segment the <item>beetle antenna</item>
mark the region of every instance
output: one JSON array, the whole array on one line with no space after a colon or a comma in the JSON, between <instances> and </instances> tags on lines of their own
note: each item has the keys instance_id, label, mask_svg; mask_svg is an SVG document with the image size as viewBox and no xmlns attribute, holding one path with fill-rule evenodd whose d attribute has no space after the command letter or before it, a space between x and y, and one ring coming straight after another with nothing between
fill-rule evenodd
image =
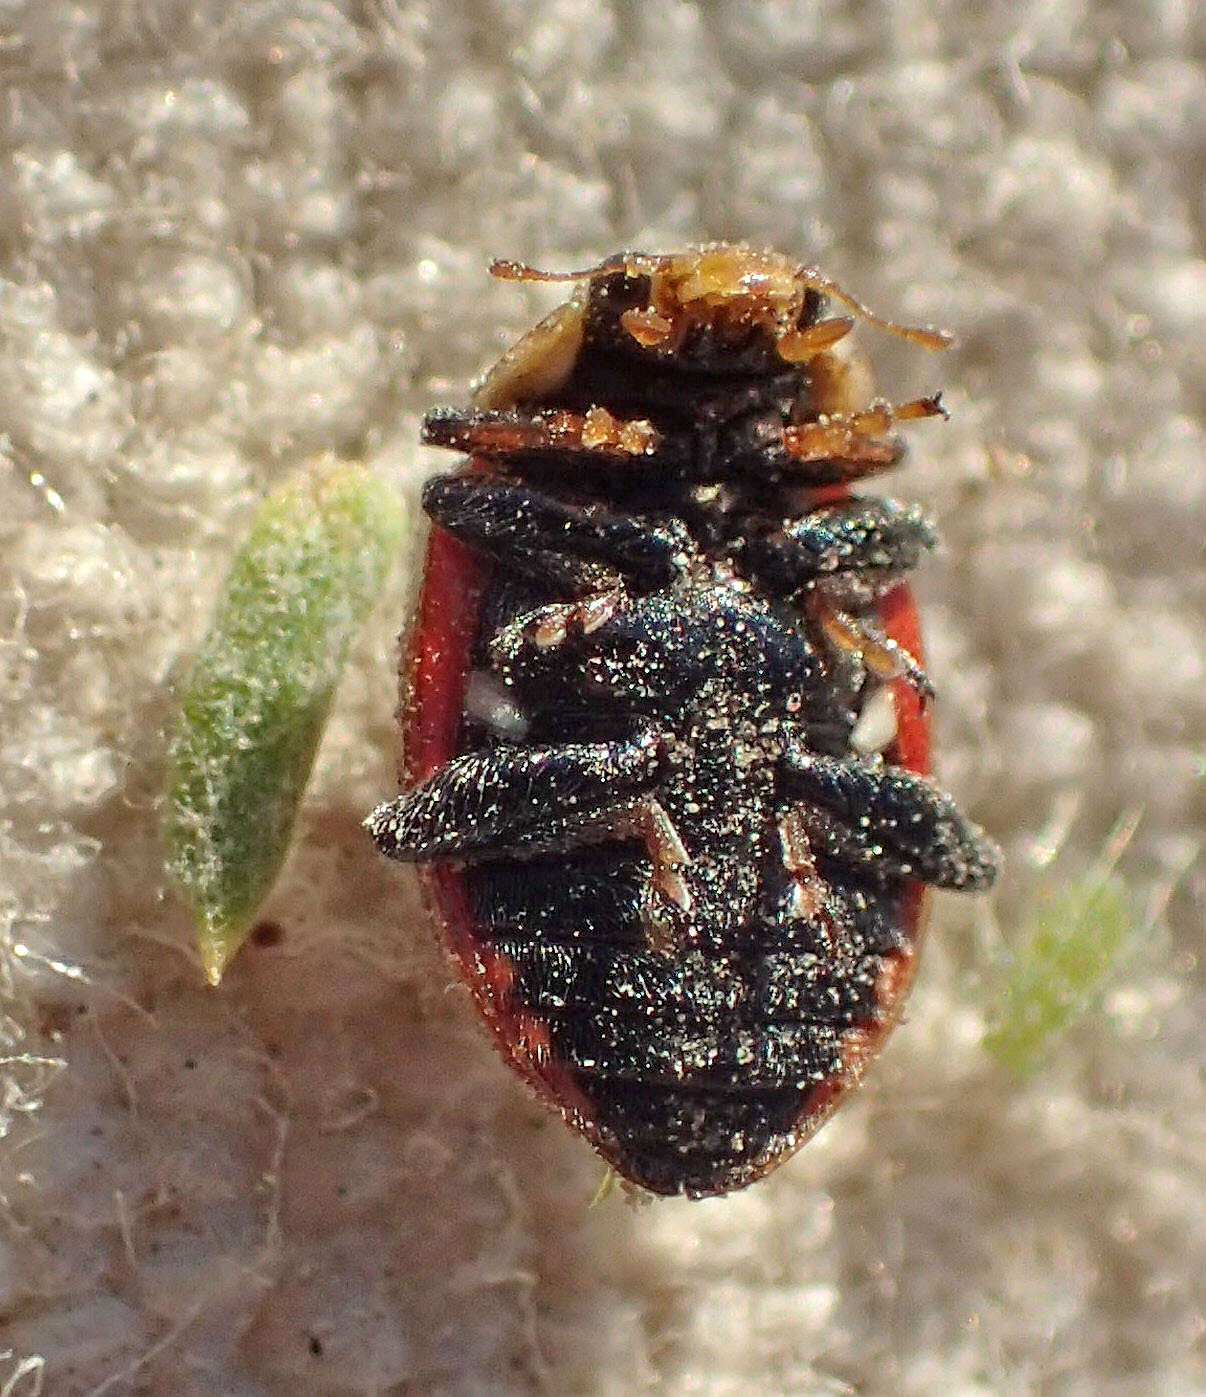
<instances>
[{"instance_id":1,"label":"beetle antenna","mask_svg":"<svg viewBox=\"0 0 1206 1397\"><path fill-rule=\"evenodd\" d=\"M491 275L501 280L544 282L574 282L592 279L613 272L622 271L628 274L647 274L662 269L669 259L665 257L642 253L620 253L587 268L562 272L542 270L521 262L507 259L492 260L489 270Z\"/></svg>"},{"instance_id":2,"label":"beetle antenna","mask_svg":"<svg viewBox=\"0 0 1206 1397\"><path fill-rule=\"evenodd\" d=\"M886 319L877 315L816 268L803 266L797 269L797 278L809 287L840 302L869 324L927 349L936 351L948 348L954 337L948 332L928 327L906 326Z\"/></svg>"}]
</instances>

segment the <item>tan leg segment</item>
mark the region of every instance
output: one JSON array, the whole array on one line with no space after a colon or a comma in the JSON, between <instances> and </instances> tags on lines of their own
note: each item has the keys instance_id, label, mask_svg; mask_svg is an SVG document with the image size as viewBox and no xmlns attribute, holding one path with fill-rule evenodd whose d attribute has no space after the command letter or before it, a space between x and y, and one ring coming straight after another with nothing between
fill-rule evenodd
<instances>
[{"instance_id":1,"label":"tan leg segment","mask_svg":"<svg viewBox=\"0 0 1206 1397\"><path fill-rule=\"evenodd\" d=\"M934 696L932 684L917 660L900 644L886 635L878 636L870 632L866 624L835 606L819 590L814 592L813 606L825 637L838 650L844 653L858 655L866 669L877 678L885 681L903 677L927 704Z\"/></svg>"},{"instance_id":2,"label":"tan leg segment","mask_svg":"<svg viewBox=\"0 0 1206 1397\"><path fill-rule=\"evenodd\" d=\"M784 447L791 457L802 464L823 461L841 462L846 468L845 477L852 479L890 467L899 460L903 449L900 441L890 432L894 423L933 416L946 416L939 397L935 396L895 405L879 403L862 412L830 417L786 427L783 434Z\"/></svg>"},{"instance_id":3,"label":"tan leg segment","mask_svg":"<svg viewBox=\"0 0 1206 1397\"><path fill-rule=\"evenodd\" d=\"M661 895L684 913L689 913L692 906L692 898L681 870L691 862L690 857L665 809L653 796L645 802L642 824L647 846L653 865L652 882Z\"/></svg>"},{"instance_id":4,"label":"tan leg segment","mask_svg":"<svg viewBox=\"0 0 1206 1397\"><path fill-rule=\"evenodd\" d=\"M659 434L649 421L617 419L603 407L593 407L584 414L555 410L524 417L514 412L496 413L439 414L430 416L425 423L423 439L428 444L486 456L504 456L542 450L595 452L619 458L637 458L652 455L658 444Z\"/></svg>"}]
</instances>

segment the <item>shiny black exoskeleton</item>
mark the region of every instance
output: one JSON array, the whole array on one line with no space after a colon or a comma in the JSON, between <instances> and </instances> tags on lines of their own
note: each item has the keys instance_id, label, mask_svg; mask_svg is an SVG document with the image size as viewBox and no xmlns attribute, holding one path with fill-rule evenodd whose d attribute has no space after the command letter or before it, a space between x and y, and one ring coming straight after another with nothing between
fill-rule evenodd
<instances>
[{"instance_id":1,"label":"shiny black exoskeleton","mask_svg":"<svg viewBox=\"0 0 1206 1397\"><path fill-rule=\"evenodd\" d=\"M926 778L891 762L893 734L867 741L870 708L899 682L927 692L920 666L882 628L877 603L933 540L920 513L885 500L837 498L820 490L892 464L900 454L891 419L930 414L933 402L832 412L836 343L850 323L824 319L815 280L754 282L743 249L717 249L735 260L707 279L709 250L677 259L617 259L592 271L554 339L485 384L473 411L433 413L426 439L472 453L470 468L428 482L424 509L489 567L458 751L432 776L374 814L369 825L385 853L409 861L461 861L473 937L509 971L496 1018L545 1028L539 1047L574 1083L575 1101L558 1103L625 1176L659 1193L715 1194L758 1178L816 1126L891 1018L916 946L918 882L976 890L994 878L995 849ZM533 373L541 385L535 402L521 395Z\"/></svg>"}]
</instances>

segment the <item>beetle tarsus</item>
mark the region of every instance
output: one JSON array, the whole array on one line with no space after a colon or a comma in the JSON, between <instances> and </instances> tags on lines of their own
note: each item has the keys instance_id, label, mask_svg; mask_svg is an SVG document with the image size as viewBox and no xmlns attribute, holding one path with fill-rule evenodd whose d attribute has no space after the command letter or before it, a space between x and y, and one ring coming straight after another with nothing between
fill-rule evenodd
<instances>
[{"instance_id":1,"label":"beetle tarsus","mask_svg":"<svg viewBox=\"0 0 1206 1397\"><path fill-rule=\"evenodd\" d=\"M815 616L825 637L837 652L855 656L868 672L883 681L899 678L904 679L918 696L923 706L927 706L934 698L933 685L925 671L914 656L894 639L886 634L871 616L855 617L833 602L828 593L829 583L822 583L809 598L810 609Z\"/></svg>"}]
</instances>

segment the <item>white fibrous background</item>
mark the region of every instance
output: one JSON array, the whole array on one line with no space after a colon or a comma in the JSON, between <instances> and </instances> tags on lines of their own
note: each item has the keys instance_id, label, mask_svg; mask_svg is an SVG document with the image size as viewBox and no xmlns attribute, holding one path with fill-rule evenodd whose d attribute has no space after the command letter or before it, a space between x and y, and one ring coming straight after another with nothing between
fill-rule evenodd
<instances>
[{"instance_id":1,"label":"white fibrous background","mask_svg":"<svg viewBox=\"0 0 1206 1397\"><path fill-rule=\"evenodd\" d=\"M1172 0L965 4L546 0L10 0L0 7L0 921L5 1009L0 1025L0 1387L16 1394L542 1393L1186 1394L1202 1391L1203 1142L1200 1082L1203 713L1202 144L1206 95L1191 5ZM553 301L553 290L490 281L492 255L572 268L627 245L662 251L713 238L747 238L813 259L886 316L951 326L959 342L941 357L863 329L883 390L898 399L944 387L952 422L913 424L909 460L884 487L932 514L944 548L920 570L942 782L1004 844L1008 868L992 900L938 897L910 1011L858 1096L798 1157L762 1184L724 1200L632 1205L618 1189L591 1207L602 1169L589 1149L535 1103L495 1055L431 935L410 873L377 857L359 822L394 786L395 643L414 578L413 548L399 563L348 667L265 932L241 952L218 992L202 985L183 902L164 875L158 834L165 749L176 693L252 511L265 492L320 452L365 461L409 501L418 546L417 483L440 462L415 444L423 410L463 400L469 380ZM1117 819L1138 821L1117 869L1135 899L1134 934L1091 1004L1027 1077L1008 1075L981 1046L999 968L1046 896L1094 865Z\"/></svg>"}]
</instances>

